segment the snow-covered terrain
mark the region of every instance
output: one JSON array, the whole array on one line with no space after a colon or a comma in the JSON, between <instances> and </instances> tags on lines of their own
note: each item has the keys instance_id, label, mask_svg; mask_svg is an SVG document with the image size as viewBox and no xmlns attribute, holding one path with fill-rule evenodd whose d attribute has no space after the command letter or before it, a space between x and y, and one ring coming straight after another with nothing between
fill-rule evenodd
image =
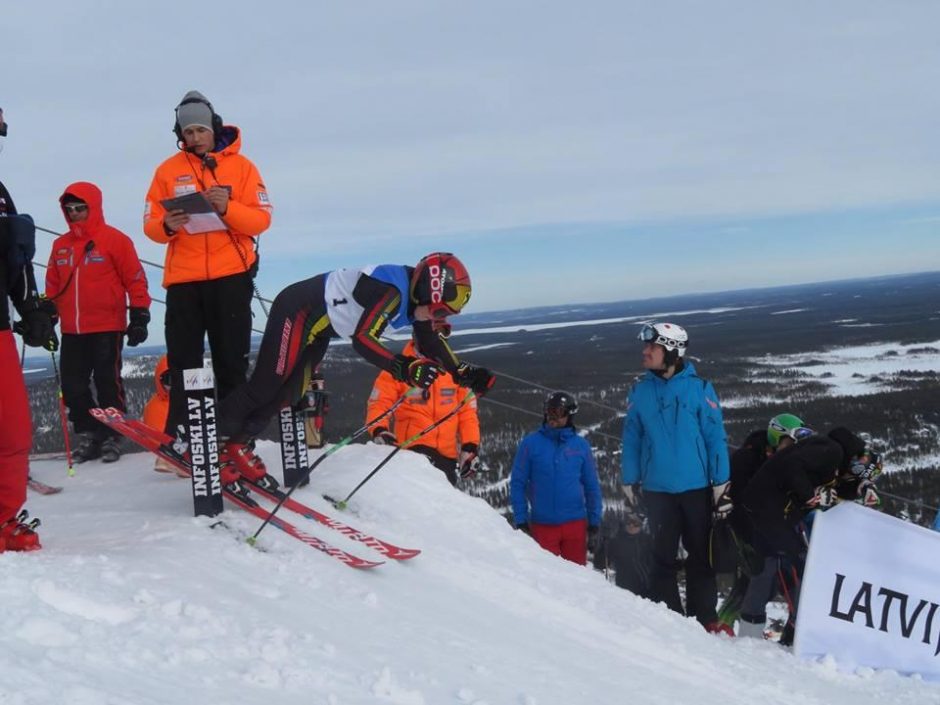
<instances>
[{"instance_id":1,"label":"snow-covered terrain","mask_svg":"<svg viewBox=\"0 0 940 705\"><path fill-rule=\"evenodd\" d=\"M920 372L940 372L940 340L924 343L904 344L895 342L839 347L784 356L768 356L753 358L752 362L784 368L796 368L830 387L830 394L840 396L855 396L875 393L893 388L892 378L903 371Z\"/></svg>"},{"instance_id":2,"label":"snow-covered terrain","mask_svg":"<svg viewBox=\"0 0 940 705\"><path fill-rule=\"evenodd\" d=\"M602 575L546 554L483 502L454 490L425 460L404 451L352 500L347 521L401 545L424 549L416 559L363 571L348 568L270 527L261 536L259 552L236 535L255 530L257 520L234 509L223 515L229 529L210 529L208 520L192 518L188 481L152 472L152 456L132 453L111 466L94 463L79 467L77 477L66 480L62 460L34 461L32 471L39 479L67 486L60 495L30 496L28 508L43 519L43 550L33 554L0 553L0 653L2 657L0 704L163 705L170 703L347 705L360 703L492 705L665 704L733 705L776 704L875 705L940 703L940 686L890 672L841 673L831 660L804 663L773 643L711 636L696 624L606 583ZM324 463L298 497L325 510L319 492L346 494L388 450L378 446L350 446ZM358 554L377 559L370 550L316 524L294 517L306 530ZM269 466L278 466L278 446L267 442L259 447Z\"/></svg>"}]
</instances>

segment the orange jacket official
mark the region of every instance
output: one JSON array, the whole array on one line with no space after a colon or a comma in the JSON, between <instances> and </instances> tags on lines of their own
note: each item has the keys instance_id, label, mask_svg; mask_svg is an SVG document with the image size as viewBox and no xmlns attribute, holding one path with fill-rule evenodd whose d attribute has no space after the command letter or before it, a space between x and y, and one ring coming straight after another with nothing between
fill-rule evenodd
<instances>
[{"instance_id":1,"label":"orange jacket official","mask_svg":"<svg viewBox=\"0 0 940 705\"><path fill-rule=\"evenodd\" d=\"M272 210L266 187L253 163L239 153L241 143L238 129L227 125L223 130L234 136L232 142L219 151L209 153L215 161L214 169L206 165L206 160L183 150L164 161L157 169L146 198L144 218L144 232L152 241L168 244L165 260L163 287L186 282L213 280L247 271L256 259L253 239L270 227ZM192 193L204 191L213 186L222 186L230 189L230 197L225 215L221 217L228 229L192 235L182 227L173 235L168 235L163 226L163 220L166 210L160 201Z\"/></svg>"},{"instance_id":2,"label":"orange jacket official","mask_svg":"<svg viewBox=\"0 0 940 705\"><path fill-rule=\"evenodd\" d=\"M450 374L444 373L439 376L430 388L421 395L410 397L394 412L391 426L400 445L449 412L469 394L469 390L458 386ZM480 444L480 432L476 398L460 409L457 415L412 444L430 446L447 458L458 459L459 444ZM367 406L367 419L374 418L386 410L412 387L395 379L387 372L383 371L376 379ZM409 342L403 351L403 355L415 355L414 343ZM386 418L372 428L389 427Z\"/></svg>"},{"instance_id":3,"label":"orange jacket official","mask_svg":"<svg viewBox=\"0 0 940 705\"><path fill-rule=\"evenodd\" d=\"M46 273L46 296L54 300L59 313L62 334L79 334L124 331L127 326L127 307L149 308L151 303L145 274L131 238L105 223L102 206L102 193L98 187L88 182L78 182L68 186L59 201L70 194L84 201L89 207L87 220L71 223L68 218L69 232L57 238L53 243Z\"/></svg>"}]
</instances>

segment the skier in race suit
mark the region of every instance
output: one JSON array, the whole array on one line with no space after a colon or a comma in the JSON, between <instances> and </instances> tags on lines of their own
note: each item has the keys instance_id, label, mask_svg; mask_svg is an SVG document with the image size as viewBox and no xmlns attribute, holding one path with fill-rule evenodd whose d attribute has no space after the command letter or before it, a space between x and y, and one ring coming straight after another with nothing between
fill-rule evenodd
<instances>
[{"instance_id":1,"label":"skier in race suit","mask_svg":"<svg viewBox=\"0 0 940 705\"><path fill-rule=\"evenodd\" d=\"M279 293L273 303L258 354L256 365L250 379L220 402L219 429L227 457L235 461L222 467L222 484L237 482L239 473L254 482L267 476L263 462L251 451L248 442L261 431L284 402L296 403L307 386L308 378L324 356L332 338L351 338L353 347L364 359L414 388L428 389L443 371L449 372L460 386L468 387L480 396L490 389L496 379L487 369L460 362L443 338L436 332L434 323L461 312L471 296L470 276L462 262L452 254L437 252L423 257L416 266L386 265L332 271L292 284ZM411 327L421 356L394 354L378 340L387 326L395 330Z\"/></svg>"}]
</instances>

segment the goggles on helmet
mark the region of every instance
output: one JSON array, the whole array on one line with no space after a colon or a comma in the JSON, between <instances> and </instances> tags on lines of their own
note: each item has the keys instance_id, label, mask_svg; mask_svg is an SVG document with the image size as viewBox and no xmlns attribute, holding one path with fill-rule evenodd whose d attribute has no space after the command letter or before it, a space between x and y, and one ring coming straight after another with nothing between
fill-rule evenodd
<instances>
[{"instance_id":1,"label":"goggles on helmet","mask_svg":"<svg viewBox=\"0 0 940 705\"><path fill-rule=\"evenodd\" d=\"M443 319L450 315L459 314L462 309L468 302L471 294L471 286L463 284L458 284L449 281L444 283L439 300L433 301L429 306L432 317L436 319Z\"/></svg>"},{"instance_id":2,"label":"goggles on helmet","mask_svg":"<svg viewBox=\"0 0 940 705\"><path fill-rule=\"evenodd\" d=\"M881 474L883 470L883 465L879 455L875 452L866 450L861 454L852 459L849 467L850 471L853 475L862 479L873 480Z\"/></svg>"},{"instance_id":3,"label":"goggles on helmet","mask_svg":"<svg viewBox=\"0 0 940 705\"><path fill-rule=\"evenodd\" d=\"M684 349L687 345L686 341L681 341L663 336L659 332L654 325L646 324L641 330L637 338L645 343L659 344L670 350L675 349Z\"/></svg>"},{"instance_id":4,"label":"goggles on helmet","mask_svg":"<svg viewBox=\"0 0 940 705\"><path fill-rule=\"evenodd\" d=\"M781 435L788 437L795 441L799 441L814 435L815 431L807 427L802 426L793 428L789 428L778 422L775 418L770 421L769 427Z\"/></svg>"}]
</instances>

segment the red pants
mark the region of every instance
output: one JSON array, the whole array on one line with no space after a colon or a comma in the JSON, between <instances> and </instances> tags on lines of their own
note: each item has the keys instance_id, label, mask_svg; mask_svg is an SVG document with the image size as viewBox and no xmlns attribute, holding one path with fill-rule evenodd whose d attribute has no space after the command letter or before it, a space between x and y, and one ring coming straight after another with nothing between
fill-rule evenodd
<instances>
[{"instance_id":1,"label":"red pants","mask_svg":"<svg viewBox=\"0 0 940 705\"><path fill-rule=\"evenodd\" d=\"M582 565L586 565L587 549L587 519L581 519L568 522L558 525L530 524L532 536L542 548L569 561Z\"/></svg>"},{"instance_id":2,"label":"red pants","mask_svg":"<svg viewBox=\"0 0 940 705\"><path fill-rule=\"evenodd\" d=\"M16 516L26 499L29 453L32 441L31 419L26 389L13 335L10 330L2 330L0 334L0 524Z\"/></svg>"}]
</instances>

